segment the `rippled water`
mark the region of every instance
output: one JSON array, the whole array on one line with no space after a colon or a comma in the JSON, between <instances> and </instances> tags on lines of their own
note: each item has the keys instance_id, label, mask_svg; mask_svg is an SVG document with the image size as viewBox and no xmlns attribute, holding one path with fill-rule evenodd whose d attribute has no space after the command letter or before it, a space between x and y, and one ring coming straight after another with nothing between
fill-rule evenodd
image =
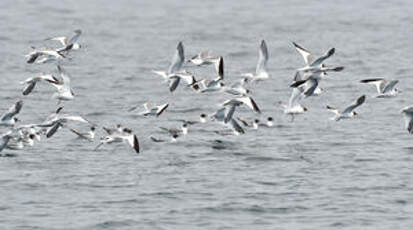
<instances>
[{"instance_id":1,"label":"rippled water","mask_svg":"<svg viewBox=\"0 0 413 230\"><path fill-rule=\"evenodd\" d=\"M32 148L16 152L16 157L0 158L0 229L391 229L411 229L413 225L413 149L412 136L407 134L399 109L412 103L412 18L413 3L409 1L246 1L70 1L7 1L0 1L0 54L0 108L3 112L22 95L20 81L36 73L56 71L53 65L27 65L23 56L31 45L42 46L46 37L69 34L79 27L84 33L79 41L85 46L63 65L72 76L72 85L76 94L75 101L64 103L66 112L82 114L100 125L112 126L118 122L131 126L141 140L142 154L137 155L124 146L107 146L98 151L92 151L96 144L78 141L68 131L62 131L49 140L43 140ZM205 49L224 56L228 82L237 80L240 73L253 70L257 57L257 48L261 39L266 39L270 53L269 67L272 78L265 83L253 86L254 98L263 110L262 120L270 115L274 117L278 126L272 129L250 130L241 137L222 137L208 131L218 128L207 125L191 128L188 136L174 144L149 142L148 135L160 135L158 126L180 126L172 119L181 118L197 119L201 112L213 112L228 95L199 95L181 86L173 95L169 93L166 86L149 70L166 68L178 41L183 40L187 57ZM290 44L295 40L318 55L333 47L338 51L328 63L346 66L345 71L332 75L330 80L321 83L327 92L319 97L308 98L304 103L309 109L308 113L291 123L278 107L278 101L287 101L290 93L289 85L295 68L303 65L301 58ZM37 122L57 108L56 102L50 99L52 89L41 85L34 94L27 97L20 118L26 122ZM361 78L382 77L400 80L401 95L391 99L374 99L375 88L357 83ZM328 120L331 114L323 108L327 104L343 107L362 94L369 95L367 103L357 110L361 115L356 119L338 122ZM170 109L159 118L142 118L126 111L131 106L149 101L160 103L169 101ZM212 73L211 67L195 71L202 76ZM241 116L253 118L255 114L241 108Z\"/></svg>"}]
</instances>

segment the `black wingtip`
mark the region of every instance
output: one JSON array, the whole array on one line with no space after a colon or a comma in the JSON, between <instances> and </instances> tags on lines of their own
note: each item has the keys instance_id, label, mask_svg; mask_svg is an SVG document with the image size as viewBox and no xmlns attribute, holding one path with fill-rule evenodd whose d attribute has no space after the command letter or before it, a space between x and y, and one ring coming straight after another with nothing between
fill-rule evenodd
<instances>
[{"instance_id":1,"label":"black wingtip","mask_svg":"<svg viewBox=\"0 0 413 230\"><path fill-rule=\"evenodd\" d=\"M295 88L299 87L301 85L307 81L305 80L298 80L300 81L296 81L291 84L290 87Z\"/></svg>"},{"instance_id":2,"label":"black wingtip","mask_svg":"<svg viewBox=\"0 0 413 230\"><path fill-rule=\"evenodd\" d=\"M135 134L134 137L134 148L137 154L141 153L140 152L140 147L138 139Z\"/></svg>"}]
</instances>

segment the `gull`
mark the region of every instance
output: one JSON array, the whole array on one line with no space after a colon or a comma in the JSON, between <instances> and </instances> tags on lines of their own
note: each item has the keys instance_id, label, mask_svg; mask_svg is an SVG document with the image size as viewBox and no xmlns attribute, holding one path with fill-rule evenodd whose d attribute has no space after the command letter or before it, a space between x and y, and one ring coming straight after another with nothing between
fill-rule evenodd
<instances>
[{"instance_id":1,"label":"gull","mask_svg":"<svg viewBox=\"0 0 413 230\"><path fill-rule=\"evenodd\" d=\"M235 119L232 118L228 120L230 121L225 122L226 118L227 117L228 117L227 113L227 109L226 107L222 107L219 109L214 113L210 116L212 121L215 121L228 127L231 129L231 132L229 133L225 131L213 131L216 133L222 135L237 135L244 134L245 132Z\"/></svg>"},{"instance_id":2,"label":"gull","mask_svg":"<svg viewBox=\"0 0 413 230\"><path fill-rule=\"evenodd\" d=\"M234 98L226 101L221 105L224 106L230 106L229 110L226 116L224 121L226 123L231 120L237 106L245 105L250 108L255 112L257 113L261 113L261 112L254 100L250 97L244 96L246 97L242 97Z\"/></svg>"},{"instance_id":3,"label":"gull","mask_svg":"<svg viewBox=\"0 0 413 230\"><path fill-rule=\"evenodd\" d=\"M412 133L413 135L413 106L407 106L409 107L404 107L400 112L404 115L405 123L405 127L411 135Z\"/></svg>"},{"instance_id":4,"label":"gull","mask_svg":"<svg viewBox=\"0 0 413 230\"><path fill-rule=\"evenodd\" d=\"M229 132L225 130L217 131L213 131L216 133L220 135L235 135L237 136L245 133L245 132L241 126L238 123L235 119L231 118L230 120L231 121L227 123L227 125L231 130L231 132Z\"/></svg>"},{"instance_id":5,"label":"gull","mask_svg":"<svg viewBox=\"0 0 413 230\"><path fill-rule=\"evenodd\" d=\"M379 98L384 98L393 97L397 95L400 91L396 88L395 89L396 84L400 81L396 80L394 80L388 81L382 78L373 78L369 79L365 79L360 81L362 83L372 84L376 85L377 90L378 94L376 97Z\"/></svg>"},{"instance_id":6,"label":"gull","mask_svg":"<svg viewBox=\"0 0 413 230\"><path fill-rule=\"evenodd\" d=\"M268 121L264 124L261 125L268 127L273 127L274 126L273 119L272 117L268 117L267 120Z\"/></svg>"},{"instance_id":7,"label":"gull","mask_svg":"<svg viewBox=\"0 0 413 230\"><path fill-rule=\"evenodd\" d=\"M216 63L219 59L219 57L213 56L210 55L209 51L204 51L194 56L186 62L190 62L198 66L208 65Z\"/></svg>"},{"instance_id":8,"label":"gull","mask_svg":"<svg viewBox=\"0 0 413 230\"><path fill-rule=\"evenodd\" d=\"M55 88L56 86L57 93L56 91L53 95L53 98L55 98L59 100L59 104L62 101L66 101L74 99L74 95L75 96L72 89L70 85L70 79L68 73L59 65L57 66L58 70L58 71L61 77L61 81L55 82L51 82L51 83Z\"/></svg>"},{"instance_id":9,"label":"gull","mask_svg":"<svg viewBox=\"0 0 413 230\"><path fill-rule=\"evenodd\" d=\"M109 135L116 133L122 133L123 128L124 128L121 124L117 124L116 128L110 128L102 127L105 132Z\"/></svg>"},{"instance_id":10,"label":"gull","mask_svg":"<svg viewBox=\"0 0 413 230\"><path fill-rule=\"evenodd\" d=\"M203 79L195 83L195 84L199 84L202 85L202 90L200 90L201 93L210 92L214 92L223 90L225 85L224 85L223 81L224 77L224 61L222 56L221 55L215 65L217 74L218 76L214 79L209 81L205 79Z\"/></svg>"},{"instance_id":11,"label":"gull","mask_svg":"<svg viewBox=\"0 0 413 230\"><path fill-rule=\"evenodd\" d=\"M301 54L304 59L306 65L302 68L296 70L300 72L308 73L306 72L315 73L325 73L331 71L337 72L341 71L345 68L343 67L327 67L322 63L330 57L335 53L335 48L332 48L329 50L323 55L313 61L313 57L311 53L307 50L301 46L294 42L293 43L293 44L297 51Z\"/></svg>"},{"instance_id":12,"label":"gull","mask_svg":"<svg viewBox=\"0 0 413 230\"><path fill-rule=\"evenodd\" d=\"M57 52L60 52L72 50L77 50L81 48L81 45L78 43L77 42L78 39L82 33L82 31L78 29L73 32L76 34L69 39L66 37L65 36L57 37L46 38L45 40L52 40L57 41L61 43L62 47L57 50Z\"/></svg>"},{"instance_id":13,"label":"gull","mask_svg":"<svg viewBox=\"0 0 413 230\"><path fill-rule=\"evenodd\" d=\"M23 84L27 84L23 90L23 95L27 95L31 93L35 87L37 83L41 81L45 81L51 83L58 84L59 82L60 81L53 76L54 75L48 74L42 74L40 75L35 77L31 77L20 83Z\"/></svg>"},{"instance_id":14,"label":"gull","mask_svg":"<svg viewBox=\"0 0 413 230\"><path fill-rule=\"evenodd\" d=\"M42 125L46 126L50 126L49 127L46 131L46 137L49 138L53 136L60 128L64 127L70 122L78 122L91 124L91 122L80 116L76 115L72 115L60 114L60 110L61 111L63 107L59 107L54 114L50 115L43 123Z\"/></svg>"},{"instance_id":15,"label":"gull","mask_svg":"<svg viewBox=\"0 0 413 230\"><path fill-rule=\"evenodd\" d=\"M258 129L260 123L259 119L255 119L252 121L248 121L239 117L237 117L237 121L238 119L244 126L248 127L252 127L254 129Z\"/></svg>"},{"instance_id":16,"label":"gull","mask_svg":"<svg viewBox=\"0 0 413 230\"><path fill-rule=\"evenodd\" d=\"M19 121L17 117L16 116L21 110L23 105L23 101L21 100L19 100L6 111L0 118L0 126L14 126L17 121Z\"/></svg>"},{"instance_id":17,"label":"gull","mask_svg":"<svg viewBox=\"0 0 413 230\"><path fill-rule=\"evenodd\" d=\"M306 112L307 110L308 109L300 104L300 100L302 99L302 94L304 90L303 87L295 87L297 88L293 88L289 101L289 102L287 105L283 104L280 105L284 108L284 113L291 116L291 121L295 121L294 120L295 115L301 114Z\"/></svg>"},{"instance_id":18,"label":"gull","mask_svg":"<svg viewBox=\"0 0 413 230\"><path fill-rule=\"evenodd\" d=\"M318 95L316 93L317 88L320 91L317 93L320 93L321 89L318 87L320 79L320 75L314 74L304 80L300 80L293 82L294 83L289 86L295 88L299 87L302 88L302 93L304 96L304 98L314 95Z\"/></svg>"},{"instance_id":19,"label":"gull","mask_svg":"<svg viewBox=\"0 0 413 230\"><path fill-rule=\"evenodd\" d=\"M0 134L0 151L1 153L3 149L6 148L9 142L12 137L12 132L13 131L9 130L7 132Z\"/></svg>"},{"instance_id":20,"label":"gull","mask_svg":"<svg viewBox=\"0 0 413 230\"><path fill-rule=\"evenodd\" d=\"M84 133L75 130L75 129L70 128L70 132L71 131L77 135L79 139L89 140L87 141L92 142L93 142L95 135L95 131L96 129L93 125L88 132L82 132Z\"/></svg>"},{"instance_id":21,"label":"gull","mask_svg":"<svg viewBox=\"0 0 413 230\"><path fill-rule=\"evenodd\" d=\"M30 64L36 63L41 64L46 63L51 61L60 60L66 57L59 52L55 50L51 49L45 49L39 50L33 47L31 48L33 49L30 53L24 56L27 58L27 63ZM43 57L42 59L38 60L39 57Z\"/></svg>"},{"instance_id":22,"label":"gull","mask_svg":"<svg viewBox=\"0 0 413 230\"><path fill-rule=\"evenodd\" d=\"M328 110L334 113L335 113L335 117L331 118L333 120L338 121L342 119L352 118L356 115L358 115L358 113L354 111L354 110L365 102L366 96L364 95L362 95L353 102L352 104L342 111L339 111L339 110L328 105L326 106Z\"/></svg>"},{"instance_id":23,"label":"gull","mask_svg":"<svg viewBox=\"0 0 413 230\"><path fill-rule=\"evenodd\" d=\"M184 48L182 42L179 42L176 48L175 54L174 55L171 61L171 63L167 71L151 71L161 76L166 80L169 81L169 88L172 93L175 90L179 84L180 80L183 79L187 81L189 85L192 85L195 81L194 76L185 71L181 71L184 63L185 62L184 53Z\"/></svg>"},{"instance_id":24,"label":"gull","mask_svg":"<svg viewBox=\"0 0 413 230\"><path fill-rule=\"evenodd\" d=\"M165 131L171 135L173 136L174 135L187 135L188 133L188 124L184 123L183 123L180 128L176 129L178 128L170 128L160 127L161 130Z\"/></svg>"},{"instance_id":25,"label":"gull","mask_svg":"<svg viewBox=\"0 0 413 230\"><path fill-rule=\"evenodd\" d=\"M168 108L169 104L167 103L158 106L154 105L153 105L149 103L144 103L143 106L145 110L145 111L139 113L140 115L147 116L154 116L158 117L159 116ZM135 110L135 109L139 106L135 106L128 110L131 111Z\"/></svg>"},{"instance_id":26,"label":"gull","mask_svg":"<svg viewBox=\"0 0 413 230\"><path fill-rule=\"evenodd\" d=\"M140 150L139 143L137 136L133 133L131 129L127 128L123 128L122 132L120 133L116 132L107 136L101 138L99 145L96 146L95 151L101 146L105 144L118 143L122 142L127 144L134 149L137 154L139 154Z\"/></svg>"},{"instance_id":27,"label":"gull","mask_svg":"<svg viewBox=\"0 0 413 230\"><path fill-rule=\"evenodd\" d=\"M160 143L161 142L168 142L168 140L166 139L157 138L153 136L150 136L150 139L154 142ZM177 134L175 134L171 136L171 138L170 142L174 143L175 142L178 140L176 139L180 136Z\"/></svg>"},{"instance_id":28,"label":"gull","mask_svg":"<svg viewBox=\"0 0 413 230\"><path fill-rule=\"evenodd\" d=\"M265 40L262 40L261 43L259 50L259 55L255 73L249 73L243 74L248 80L255 81L261 81L269 78L269 75L267 71L267 63L269 58L268 49Z\"/></svg>"},{"instance_id":29,"label":"gull","mask_svg":"<svg viewBox=\"0 0 413 230\"><path fill-rule=\"evenodd\" d=\"M207 121L207 115L203 113L199 115L199 121L188 120L182 119L177 119L174 121L178 121L188 125L193 125L202 123L206 123Z\"/></svg>"},{"instance_id":30,"label":"gull","mask_svg":"<svg viewBox=\"0 0 413 230\"><path fill-rule=\"evenodd\" d=\"M241 82L237 82L233 84L229 87L224 86L223 88L224 92L234 95L239 96L245 96L251 93L251 91L250 90L245 88L243 82L243 80L239 81Z\"/></svg>"}]
</instances>

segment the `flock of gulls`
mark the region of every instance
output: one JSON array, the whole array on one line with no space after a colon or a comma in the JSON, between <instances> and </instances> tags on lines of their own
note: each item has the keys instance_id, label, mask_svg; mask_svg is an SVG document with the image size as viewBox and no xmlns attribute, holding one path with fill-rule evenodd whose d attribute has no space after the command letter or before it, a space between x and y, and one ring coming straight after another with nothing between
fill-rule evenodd
<instances>
[{"instance_id":1,"label":"flock of gulls","mask_svg":"<svg viewBox=\"0 0 413 230\"><path fill-rule=\"evenodd\" d=\"M183 43L179 42L177 46L170 65L166 70L158 71L153 70L153 73L162 77L168 86L170 92L174 92L181 85L188 87L196 93L205 94L215 93L231 95L232 98L224 101L220 104L216 111L210 114L202 113L196 121L180 119L181 126L177 128L170 128L160 127L161 131L165 133L165 137L149 136L150 140L156 143L161 142L176 142L179 137L187 135L189 127L194 125L212 122L223 125L223 130L210 131L220 135L239 135L244 134L246 129L257 129L261 127L274 127L273 117L268 117L264 123L258 119L249 120L241 118L236 112L239 107L245 107L255 113L262 113L252 95L249 85L266 81L270 76L267 70L269 55L266 42L262 40L259 47L258 60L255 72L242 74L238 82L227 84L224 78L224 61L222 56L214 56L206 51L185 60ZM73 37L55 37L44 39L48 42L57 41L61 45L56 48L38 48L32 47L32 51L26 56L28 64L56 63L58 75L40 73L21 82L24 86L22 93L25 96L31 95L37 84L47 84L55 88L55 93L51 96L58 101L58 108L41 122L30 124L24 124L17 117L24 105L23 100L19 100L3 113L0 119L0 125L3 129L0 134L0 152L7 150L18 150L32 146L43 137L52 138L55 133L62 129L67 130L79 138L93 142L98 125L79 115L65 114L61 105L65 101L73 100L75 96L71 87L71 77L62 65L69 54L83 47L77 42L82 34L81 30L75 30ZM285 113L293 122L295 116L306 113L307 109L302 103L306 98L322 94L325 90L318 85L328 75L344 70L343 66L326 66L325 61L333 56L336 48L331 48L323 55L316 57L301 45L293 42L293 46L304 59L304 67L297 68L290 86L292 91L288 103L279 103ZM95 150L105 145L115 143L124 143L130 146L136 153L140 152L139 140L132 130L118 123L113 128L101 127L106 134L100 138ZM389 98L397 96L400 92L396 87L398 80L388 80L381 78L372 78L359 81L364 84L374 84L377 89L377 98ZM356 108L364 104L366 100L366 95L360 95L349 106L339 109L327 104L326 109L335 114L331 119L336 121L353 118L357 115ZM144 103L138 115L158 117L167 112L169 107L168 103L158 105L149 103ZM215 66L214 77L206 78L201 78L186 70L187 66L203 68L205 66ZM400 112L404 115L407 131L413 135L413 106L403 108ZM74 123L85 124L85 131L80 131L72 128ZM136 106L129 109L130 112L140 108Z\"/></svg>"}]
</instances>

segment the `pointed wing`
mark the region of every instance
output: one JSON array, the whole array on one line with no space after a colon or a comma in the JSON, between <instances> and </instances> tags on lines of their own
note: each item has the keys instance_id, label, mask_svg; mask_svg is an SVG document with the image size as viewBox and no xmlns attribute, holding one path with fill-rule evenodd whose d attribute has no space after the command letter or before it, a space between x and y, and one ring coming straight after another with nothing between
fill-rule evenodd
<instances>
[{"instance_id":1,"label":"pointed wing","mask_svg":"<svg viewBox=\"0 0 413 230\"><path fill-rule=\"evenodd\" d=\"M60 122L55 122L54 126L50 127L46 132L46 137L49 138L53 136L58 130L62 125Z\"/></svg>"},{"instance_id":2,"label":"pointed wing","mask_svg":"<svg viewBox=\"0 0 413 230\"><path fill-rule=\"evenodd\" d=\"M225 79L224 78L224 63L223 58L221 55L218 60L215 64L215 66L217 73L219 77L218 79L221 80Z\"/></svg>"},{"instance_id":3,"label":"pointed wing","mask_svg":"<svg viewBox=\"0 0 413 230\"><path fill-rule=\"evenodd\" d=\"M343 111L344 115L345 113L349 113L351 112L356 108L361 105L365 102L366 97L367 96L363 95L360 97L355 101L348 107Z\"/></svg>"},{"instance_id":4,"label":"pointed wing","mask_svg":"<svg viewBox=\"0 0 413 230\"><path fill-rule=\"evenodd\" d=\"M232 105L231 106L225 117L224 122L227 123L231 120L236 109L237 105L234 104Z\"/></svg>"},{"instance_id":5,"label":"pointed wing","mask_svg":"<svg viewBox=\"0 0 413 230\"><path fill-rule=\"evenodd\" d=\"M238 123L235 119L231 119L231 128L236 131L236 132L240 134L244 134L246 132L243 129Z\"/></svg>"},{"instance_id":6,"label":"pointed wing","mask_svg":"<svg viewBox=\"0 0 413 230\"><path fill-rule=\"evenodd\" d=\"M259 56L256 68L256 74L258 75L259 73L266 72L266 68L269 57L268 50L265 40L262 40L261 43L259 51Z\"/></svg>"},{"instance_id":7,"label":"pointed wing","mask_svg":"<svg viewBox=\"0 0 413 230\"><path fill-rule=\"evenodd\" d=\"M384 93L382 94L389 93L393 90L395 86L399 81L397 80L393 80L387 83L387 84L382 91Z\"/></svg>"},{"instance_id":8,"label":"pointed wing","mask_svg":"<svg viewBox=\"0 0 413 230\"><path fill-rule=\"evenodd\" d=\"M237 117L237 120L241 122L244 126L249 127L249 123L245 120L244 120L239 117Z\"/></svg>"},{"instance_id":9,"label":"pointed wing","mask_svg":"<svg viewBox=\"0 0 413 230\"><path fill-rule=\"evenodd\" d=\"M36 85L36 81L33 81L26 86L25 87L23 90L22 94L26 96L27 95L31 93L35 87Z\"/></svg>"},{"instance_id":10,"label":"pointed wing","mask_svg":"<svg viewBox=\"0 0 413 230\"><path fill-rule=\"evenodd\" d=\"M139 142L137 137L136 135L132 135L128 137L127 140L129 145L134 149L137 154L139 154L140 150Z\"/></svg>"},{"instance_id":11,"label":"pointed wing","mask_svg":"<svg viewBox=\"0 0 413 230\"><path fill-rule=\"evenodd\" d=\"M289 105L288 107L292 108L296 106L297 105L299 105L299 100L300 100L302 96L303 88L301 87L296 87L298 88L293 88L289 101Z\"/></svg>"},{"instance_id":12,"label":"pointed wing","mask_svg":"<svg viewBox=\"0 0 413 230\"><path fill-rule=\"evenodd\" d=\"M242 98L237 98L236 100L241 102L249 107L256 112L259 113L261 112L255 101L250 97L240 97Z\"/></svg>"},{"instance_id":13,"label":"pointed wing","mask_svg":"<svg viewBox=\"0 0 413 230\"><path fill-rule=\"evenodd\" d=\"M10 119L19 113L22 108L23 104L23 102L24 101L20 100L18 101L8 109L8 110L1 118L1 120L8 120Z\"/></svg>"},{"instance_id":14,"label":"pointed wing","mask_svg":"<svg viewBox=\"0 0 413 230\"><path fill-rule=\"evenodd\" d=\"M377 91L379 94L383 93L383 90L386 83L385 79L381 78L372 78L368 79L364 79L360 81L361 83L374 84L376 86L377 90Z\"/></svg>"},{"instance_id":15,"label":"pointed wing","mask_svg":"<svg viewBox=\"0 0 413 230\"><path fill-rule=\"evenodd\" d=\"M67 46L68 42L67 37L61 36L63 37L54 37L46 38L45 41L51 40L60 42L63 46Z\"/></svg>"},{"instance_id":16,"label":"pointed wing","mask_svg":"<svg viewBox=\"0 0 413 230\"><path fill-rule=\"evenodd\" d=\"M5 135L1 137L0 142L0 152L7 146L11 137L9 135Z\"/></svg>"},{"instance_id":17,"label":"pointed wing","mask_svg":"<svg viewBox=\"0 0 413 230\"><path fill-rule=\"evenodd\" d=\"M314 92L318 86L318 80L313 78L309 78L306 82L304 88L304 92L303 92L306 97L311 96L315 93Z\"/></svg>"},{"instance_id":18,"label":"pointed wing","mask_svg":"<svg viewBox=\"0 0 413 230\"><path fill-rule=\"evenodd\" d=\"M184 61L184 50L182 42L179 42L176 49L175 53L172 59L171 64L168 69L168 73L170 74L174 73L179 72L183 65Z\"/></svg>"},{"instance_id":19,"label":"pointed wing","mask_svg":"<svg viewBox=\"0 0 413 230\"><path fill-rule=\"evenodd\" d=\"M310 66L314 67L319 66L327 59L332 56L335 52L335 48L331 48L327 53L317 59L312 63L311 64Z\"/></svg>"},{"instance_id":20,"label":"pointed wing","mask_svg":"<svg viewBox=\"0 0 413 230\"><path fill-rule=\"evenodd\" d=\"M219 109L210 117L212 117L216 120L220 122L223 121L224 121L225 117L225 112L226 108L224 107L223 107Z\"/></svg>"},{"instance_id":21,"label":"pointed wing","mask_svg":"<svg viewBox=\"0 0 413 230\"><path fill-rule=\"evenodd\" d=\"M175 91L178 86L180 81L180 77L172 77L171 79L170 77L169 84L169 88L170 92L171 92Z\"/></svg>"},{"instance_id":22,"label":"pointed wing","mask_svg":"<svg viewBox=\"0 0 413 230\"><path fill-rule=\"evenodd\" d=\"M79 29L74 31L75 35L70 39L67 45L70 45L76 43L76 42L82 33L83 32Z\"/></svg>"},{"instance_id":23,"label":"pointed wing","mask_svg":"<svg viewBox=\"0 0 413 230\"><path fill-rule=\"evenodd\" d=\"M165 104L160 106L159 105L156 115L158 117L160 115L168 108L169 104Z\"/></svg>"},{"instance_id":24,"label":"pointed wing","mask_svg":"<svg viewBox=\"0 0 413 230\"><path fill-rule=\"evenodd\" d=\"M312 56L310 52L301 46L294 42L292 42L295 48L302 56L304 60L306 65L310 65L312 61Z\"/></svg>"}]
</instances>

